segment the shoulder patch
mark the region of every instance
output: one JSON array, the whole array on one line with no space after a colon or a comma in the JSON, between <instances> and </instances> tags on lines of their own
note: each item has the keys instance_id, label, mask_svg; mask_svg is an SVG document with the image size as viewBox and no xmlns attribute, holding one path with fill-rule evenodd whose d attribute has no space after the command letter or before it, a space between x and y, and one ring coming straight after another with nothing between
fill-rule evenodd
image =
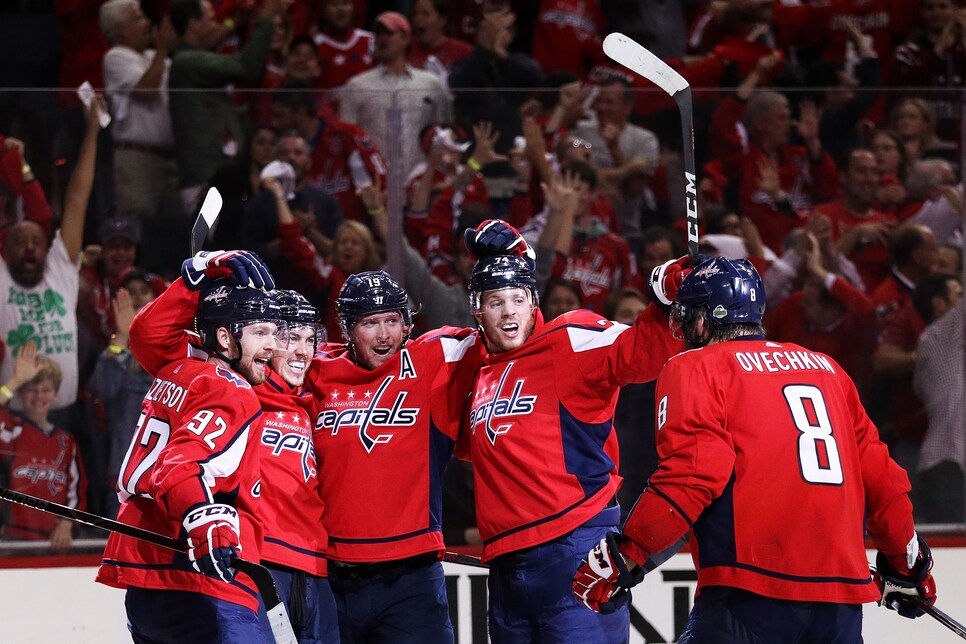
<instances>
[{"instance_id":1,"label":"shoulder patch","mask_svg":"<svg viewBox=\"0 0 966 644\"><path fill-rule=\"evenodd\" d=\"M230 382L240 389L251 389L250 383L239 375L230 370L220 366L216 366L215 371L216 375Z\"/></svg>"}]
</instances>

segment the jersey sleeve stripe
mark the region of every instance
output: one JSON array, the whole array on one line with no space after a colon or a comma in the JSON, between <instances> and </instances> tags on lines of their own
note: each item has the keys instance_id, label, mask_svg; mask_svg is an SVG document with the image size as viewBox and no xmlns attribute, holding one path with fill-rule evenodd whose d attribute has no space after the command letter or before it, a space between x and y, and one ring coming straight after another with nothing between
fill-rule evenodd
<instances>
[{"instance_id":1,"label":"jersey sleeve stripe","mask_svg":"<svg viewBox=\"0 0 966 644\"><path fill-rule=\"evenodd\" d=\"M568 326L567 331L573 351L578 353L612 345L617 339L619 335L629 328L626 324L610 324L605 328L599 329L580 326Z\"/></svg>"}]
</instances>

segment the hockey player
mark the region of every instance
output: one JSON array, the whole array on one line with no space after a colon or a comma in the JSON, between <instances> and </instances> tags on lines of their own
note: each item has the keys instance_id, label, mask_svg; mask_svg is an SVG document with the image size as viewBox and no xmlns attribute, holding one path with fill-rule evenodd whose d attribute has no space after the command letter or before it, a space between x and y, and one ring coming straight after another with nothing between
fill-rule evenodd
<instances>
[{"instance_id":1,"label":"hockey player","mask_svg":"<svg viewBox=\"0 0 966 644\"><path fill-rule=\"evenodd\" d=\"M178 553L115 533L110 536L97 577L100 583L127 589L125 601L129 626L135 641L170 642L202 641L227 643L259 640L257 591L246 577L235 578L231 560L236 554L258 561L262 537L261 522L256 513L259 469L258 434L254 429L262 410L251 386L264 382L281 330L280 309L262 290L237 287L222 279L206 286L196 311L207 359L179 359L161 368L145 398L139 423L119 476L120 521L187 541L187 554ZM198 271L199 281L234 274L253 287L267 285L236 255L224 254ZM132 350L138 341L132 333Z\"/></svg>"},{"instance_id":2,"label":"hockey player","mask_svg":"<svg viewBox=\"0 0 966 644\"><path fill-rule=\"evenodd\" d=\"M627 520L622 535L608 534L589 554L572 581L574 597L601 614L629 602L629 588L672 553L690 530L694 534L699 593L680 643L824 642L861 643L861 603L876 600L910 618L923 612L901 598L915 595L933 603L935 596L930 550L914 530L907 475L891 458L860 403L855 386L837 362L797 345L766 341L761 324L766 299L762 281L749 261L714 258L703 259L683 281L672 309L671 325L691 349L669 360L657 382L657 442L660 464ZM870 574L864 543L865 530L879 550L875 582Z\"/></svg>"},{"instance_id":3,"label":"hockey player","mask_svg":"<svg viewBox=\"0 0 966 644\"><path fill-rule=\"evenodd\" d=\"M261 473L259 516L263 524L264 540L260 551L262 563L271 570L293 625L293 630L301 642L339 642L338 621L324 554L327 544L327 534L322 523L323 504L318 491L317 464L312 439L316 400L302 386L322 329L317 309L295 291L277 290L271 294L286 325L287 345L274 353L264 382L253 388L264 415L255 424L258 430ZM193 334L184 332L191 322L191 311L196 308L199 296L189 285L203 285L205 278L198 278L194 267L213 253L201 253L186 262L180 279L136 318L131 330L132 337L138 340L135 355L150 374L174 356L183 355L197 339ZM261 601L259 611L262 633L271 642L271 629ZM250 253L240 254L256 260Z\"/></svg>"},{"instance_id":4,"label":"hockey player","mask_svg":"<svg viewBox=\"0 0 966 644\"><path fill-rule=\"evenodd\" d=\"M324 521L329 532L330 577L338 608L342 642L454 642L440 555L444 549L441 520L443 470L451 457L465 400L481 360L476 334L470 329L443 328L408 341L413 322L406 291L384 271L370 271L349 276L335 302L346 345L328 345L314 361L306 383L322 407L316 421L315 445L319 466L320 489L325 505Z\"/></svg>"},{"instance_id":5,"label":"hockey player","mask_svg":"<svg viewBox=\"0 0 966 644\"><path fill-rule=\"evenodd\" d=\"M489 563L489 633L493 642L625 642L629 635L629 609L605 616L588 613L570 594L574 562L618 524L620 510L614 498L621 480L617 473L618 447L612 421L620 385L653 380L664 362L681 347L670 335L665 315L653 305L640 314L631 326L612 322L586 310L571 311L545 324L539 311L532 262L525 254L490 254L493 237L515 238L519 233L497 219L466 233L467 246L478 258L469 282L471 305L488 351L471 396L466 443L461 441L458 455L473 460L477 517L484 544L483 560ZM657 268L652 282L656 295L669 303L688 263L685 257ZM496 245L516 249L526 244L509 242Z\"/></svg>"}]
</instances>

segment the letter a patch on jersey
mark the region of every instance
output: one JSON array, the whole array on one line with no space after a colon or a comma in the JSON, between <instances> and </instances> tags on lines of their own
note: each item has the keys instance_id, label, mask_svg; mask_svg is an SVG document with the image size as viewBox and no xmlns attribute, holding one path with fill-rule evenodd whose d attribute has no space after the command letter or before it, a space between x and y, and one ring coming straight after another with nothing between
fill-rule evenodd
<instances>
[{"instance_id":1,"label":"letter a patch on jersey","mask_svg":"<svg viewBox=\"0 0 966 644\"><path fill-rule=\"evenodd\" d=\"M417 378L417 373L410 354L407 349L402 349L400 353L400 367L399 380L409 379L413 379Z\"/></svg>"}]
</instances>

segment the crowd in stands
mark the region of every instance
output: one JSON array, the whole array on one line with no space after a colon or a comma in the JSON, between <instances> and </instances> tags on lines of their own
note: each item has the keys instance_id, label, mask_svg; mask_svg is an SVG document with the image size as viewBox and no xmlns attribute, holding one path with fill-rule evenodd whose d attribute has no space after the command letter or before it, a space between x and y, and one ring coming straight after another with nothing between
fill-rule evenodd
<instances>
[{"instance_id":1,"label":"crowd in stands","mask_svg":"<svg viewBox=\"0 0 966 644\"><path fill-rule=\"evenodd\" d=\"M962 523L966 512L966 420L963 409L963 268L962 97L966 87L966 9L960 0L301 0L57 0L15 3L0 10L9 60L25 60L0 73L0 285L4 297L0 321L0 483L112 516L118 507L112 486L151 380L127 350L127 328L136 311L164 290L188 254L188 231L207 188L218 187L225 206L204 247L253 249L270 265L279 288L296 289L324 311L330 341L342 340L332 303L347 275L384 266L398 250L403 280L420 309L418 331L445 325L472 326L465 283L473 260L461 242L463 229L497 216L517 226L535 249L544 318L582 307L626 323L648 302L644 279L653 267L683 254L685 208L681 125L670 97L604 56L600 40L611 31L621 31L653 50L693 86L702 253L750 258L767 283L767 336L827 353L853 378L892 455L910 474L919 522ZM625 513L654 469L653 383L625 388L617 408ZM60 550L70 545L69 530L57 522L34 525L6 506L1 519L5 537L49 539ZM479 540L463 504L466 473L454 467L446 514L468 525L446 531L458 542ZM85 109L73 90L88 80L106 100ZM109 127L99 125L97 105L112 117ZM23 462L29 448L44 456Z\"/></svg>"}]
</instances>

